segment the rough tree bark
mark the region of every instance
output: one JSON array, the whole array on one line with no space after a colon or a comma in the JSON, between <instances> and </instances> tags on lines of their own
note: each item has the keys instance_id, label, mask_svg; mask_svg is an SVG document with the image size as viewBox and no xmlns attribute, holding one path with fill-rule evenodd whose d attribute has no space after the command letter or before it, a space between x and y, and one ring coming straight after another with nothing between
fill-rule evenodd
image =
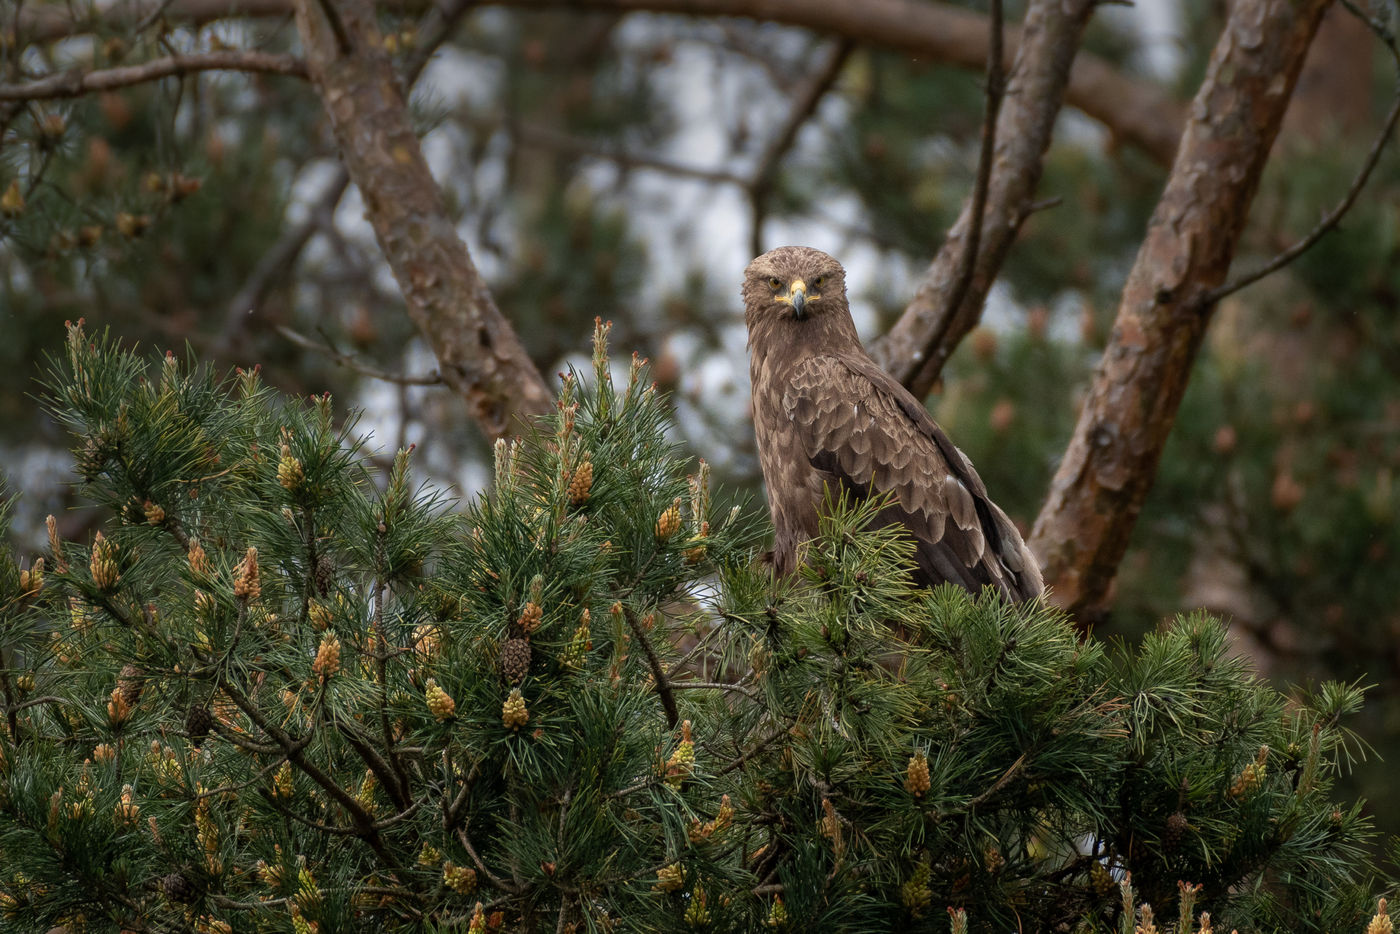
<instances>
[{"instance_id":1,"label":"rough tree bark","mask_svg":"<svg viewBox=\"0 0 1400 934\"><path fill-rule=\"evenodd\" d=\"M909 0L863 0L859 3L832 3L825 0L537 0L496 0L488 4L546 9L561 7L618 12L649 11L704 17L729 16L766 20L805 28L977 71L985 66L988 50L987 16L947 4ZM1105 125L1121 143L1139 147L1164 167L1171 162L1186 112L1167 90L1122 72L1097 55L1082 52L1075 58L1065 93L1066 103ZM120 32L133 26L160 5L165 22L199 24L227 18L281 16L291 11L292 0L144 0L107 7L98 17L74 14L62 6L29 6L21 11L21 41L44 43L100 26L103 32ZM1021 40L1019 28L1006 28L1006 66L1009 70ZM378 5L412 9L427 6L425 0L384 0Z\"/></svg>"},{"instance_id":2,"label":"rough tree bark","mask_svg":"<svg viewBox=\"0 0 1400 934\"><path fill-rule=\"evenodd\" d=\"M1178 155L1122 295L1115 326L1066 452L1029 541L1059 602L1086 623L1100 613L1149 488L1213 309L1206 296L1225 279L1263 169L1312 38L1330 0L1235 0L1194 102Z\"/></svg>"},{"instance_id":3,"label":"rough tree bark","mask_svg":"<svg viewBox=\"0 0 1400 934\"><path fill-rule=\"evenodd\" d=\"M465 399L484 432L494 438L519 432L522 418L550 411L553 397L508 321L501 315L447 213L441 192L431 175L410 122L404 98L374 22L374 6L366 0L295 0L296 15L309 73L320 92L351 180L359 187L379 243L404 295L409 315L435 352L444 382Z\"/></svg>"},{"instance_id":4,"label":"rough tree bark","mask_svg":"<svg viewBox=\"0 0 1400 934\"><path fill-rule=\"evenodd\" d=\"M996 151L972 279L960 297L955 295L959 265L973 217L970 197L914 297L892 329L871 348L876 361L920 398L929 393L950 353L980 319L985 298L1029 210L1084 28L1097 3L1092 0L1031 0L1022 29L1022 40L997 124Z\"/></svg>"}]
</instances>

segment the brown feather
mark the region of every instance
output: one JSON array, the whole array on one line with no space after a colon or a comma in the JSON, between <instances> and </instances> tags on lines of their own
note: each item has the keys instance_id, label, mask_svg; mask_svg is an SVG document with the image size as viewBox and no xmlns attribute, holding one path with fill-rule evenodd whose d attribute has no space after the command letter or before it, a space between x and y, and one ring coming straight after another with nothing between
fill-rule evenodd
<instances>
[{"instance_id":1,"label":"brown feather","mask_svg":"<svg viewBox=\"0 0 1400 934\"><path fill-rule=\"evenodd\" d=\"M796 570L799 545L817 535L818 512L827 489L863 497L890 495L891 501L877 516L877 524L904 526L916 542L916 579L929 586L948 580L974 592L991 585L1015 600L1030 599L1044 590L1039 568L1012 522L992 501L972 465L939 428L920 402L876 365L862 347L849 314L842 267L830 256L807 247L783 247L758 257L748 267L743 288L749 336L755 429L775 532L774 565L781 574ZM798 315L793 304L782 300L792 282L801 279L807 286L805 314Z\"/></svg>"}]
</instances>

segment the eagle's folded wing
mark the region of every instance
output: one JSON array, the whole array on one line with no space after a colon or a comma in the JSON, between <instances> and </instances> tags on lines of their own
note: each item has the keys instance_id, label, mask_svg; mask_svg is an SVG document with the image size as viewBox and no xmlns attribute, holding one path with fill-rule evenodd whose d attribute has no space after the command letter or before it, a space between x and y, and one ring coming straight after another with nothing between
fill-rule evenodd
<instances>
[{"instance_id":1,"label":"eagle's folded wing","mask_svg":"<svg viewBox=\"0 0 1400 934\"><path fill-rule=\"evenodd\" d=\"M880 523L901 523L916 540L919 577L926 583L953 581L975 592L985 585L994 585L1016 600L1035 596L1042 588L1039 571L1010 520L989 498L973 467L908 392L871 361L852 355L835 354L812 357L798 366L782 401L810 463L851 495L866 497L891 494L891 503L879 514Z\"/></svg>"}]
</instances>

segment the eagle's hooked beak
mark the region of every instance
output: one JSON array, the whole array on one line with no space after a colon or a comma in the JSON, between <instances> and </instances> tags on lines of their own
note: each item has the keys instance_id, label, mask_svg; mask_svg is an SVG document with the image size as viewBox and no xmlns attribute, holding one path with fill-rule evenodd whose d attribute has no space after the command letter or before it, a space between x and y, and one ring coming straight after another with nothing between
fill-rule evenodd
<instances>
[{"instance_id":1,"label":"eagle's hooked beak","mask_svg":"<svg viewBox=\"0 0 1400 934\"><path fill-rule=\"evenodd\" d=\"M803 280L799 279L793 281L791 285L788 300L794 309L794 317L800 321L805 319L806 293L806 286Z\"/></svg>"}]
</instances>

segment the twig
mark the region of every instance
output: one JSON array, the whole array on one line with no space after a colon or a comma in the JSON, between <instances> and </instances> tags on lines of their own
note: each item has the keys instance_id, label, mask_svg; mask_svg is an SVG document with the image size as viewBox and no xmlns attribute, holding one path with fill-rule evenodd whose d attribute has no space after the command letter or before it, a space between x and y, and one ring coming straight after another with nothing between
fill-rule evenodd
<instances>
[{"instance_id":1,"label":"twig","mask_svg":"<svg viewBox=\"0 0 1400 934\"><path fill-rule=\"evenodd\" d=\"M328 345L319 343L280 323L274 327L278 333L293 343L331 358L334 362L372 378L403 385L440 385L443 381L438 372L425 376L405 376L388 372L364 363Z\"/></svg>"},{"instance_id":2,"label":"twig","mask_svg":"<svg viewBox=\"0 0 1400 934\"><path fill-rule=\"evenodd\" d=\"M634 636L641 645L646 655L656 683L656 689L668 718L668 725L673 729L679 721L678 707L664 668L630 606L623 604L624 616Z\"/></svg>"},{"instance_id":3,"label":"twig","mask_svg":"<svg viewBox=\"0 0 1400 934\"><path fill-rule=\"evenodd\" d=\"M780 728L761 740L737 758L716 772L717 776L723 775L740 767L751 758L789 733L789 727L784 726Z\"/></svg>"},{"instance_id":4,"label":"twig","mask_svg":"<svg viewBox=\"0 0 1400 934\"><path fill-rule=\"evenodd\" d=\"M1023 768L1027 760L1027 754L1023 753L998 779L990 788L969 801L963 806L963 810L970 812L985 803L1002 790Z\"/></svg>"},{"instance_id":5,"label":"twig","mask_svg":"<svg viewBox=\"0 0 1400 934\"><path fill-rule=\"evenodd\" d=\"M682 164L656 157L619 151L579 136L528 123L510 123L510 129L521 141L539 145L558 152L607 160L615 163L625 169L642 169L719 184L730 184L748 188L752 184L748 178L720 169L711 170ZM504 126L500 122L469 121L475 129L489 131Z\"/></svg>"},{"instance_id":6,"label":"twig","mask_svg":"<svg viewBox=\"0 0 1400 934\"><path fill-rule=\"evenodd\" d=\"M63 705L69 703L66 699L56 696L42 696L19 703L6 709L11 713L20 711L27 708L47 703L52 703Z\"/></svg>"},{"instance_id":7,"label":"twig","mask_svg":"<svg viewBox=\"0 0 1400 934\"><path fill-rule=\"evenodd\" d=\"M792 146L800 129L812 115L820 101L833 84L855 46L851 39L843 37L831 45L820 68L813 72L798 88L787 119L782 129L767 145L748 186L753 213L751 240L751 251L755 256L762 252L762 229L767 197L771 191L778 166L782 158Z\"/></svg>"},{"instance_id":8,"label":"twig","mask_svg":"<svg viewBox=\"0 0 1400 934\"><path fill-rule=\"evenodd\" d=\"M940 349L947 339L957 312L969 292L975 272L980 248L986 205L995 153L997 123L1004 94L1003 12L1001 0L990 0L989 17L989 53L987 58L984 114L977 171L974 185L968 229L959 260L953 287L946 297L938 329L932 334L927 346ZM929 353L920 369L939 367L947 354ZM1021 217L1030 215L1027 209Z\"/></svg>"},{"instance_id":9,"label":"twig","mask_svg":"<svg viewBox=\"0 0 1400 934\"><path fill-rule=\"evenodd\" d=\"M0 85L0 101L25 101L70 98L202 71L223 70L282 75L305 78L307 74L305 63L295 56L248 50L223 50L200 53L172 55L136 65L93 71L71 70L25 83Z\"/></svg>"},{"instance_id":10,"label":"twig","mask_svg":"<svg viewBox=\"0 0 1400 934\"><path fill-rule=\"evenodd\" d=\"M758 693L737 683L689 681L691 682L675 682L670 686L675 690L698 690L703 689L732 691L741 693L750 698L756 700L760 699Z\"/></svg>"},{"instance_id":11,"label":"twig","mask_svg":"<svg viewBox=\"0 0 1400 934\"><path fill-rule=\"evenodd\" d=\"M463 847L478 869L487 879L491 884L500 889L515 894L520 894L523 890L519 887L501 878L493 873L487 868L475 849L466 833L465 828L458 828L455 833Z\"/></svg>"},{"instance_id":12,"label":"twig","mask_svg":"<svg viewBox=\"0 0 1400 934\"><path fill-rule=\"evenodd\" d=\"M243 782L225 785L199 793L194 796L194 801L238 792L257 784L264 778L280 767L282 763L287 761L285 757L280 757L258 772L253 778Z\"/></svg>"},{"instance_id":13,"label":"twig","mask_svg":"<svg viewBox=\"0 0 1400 934\"><path fill-rule=\"evenodd\" d=\"M152 25L162 16L175 0L160 0L136 25L133 31L136 34L143 32Z\"/></svg>"},{"instance_id":14,"label":"twig","mask_svg":"<svg viewBox=\"0 0 1400 934\"><path fill-rule=\"evenodd\" d=\"M1206 293L1200 300L1202 305L1211 305L1275 272L1291 263L1312 247L1337 226L1341 219L1350 209L1367 183L1400 118L1400 86L1398 86L1395 98L1379 132L1372 144L1366 158L1342 200L1318 222L1308 234L1259 268L1230 281ZM1345 6L1378 32L1381 28L1349 3ZM1400 68L1400 56L1382 31L1381 39L1397 58L1397 68Z\"/></svg>"}]
</instances>

